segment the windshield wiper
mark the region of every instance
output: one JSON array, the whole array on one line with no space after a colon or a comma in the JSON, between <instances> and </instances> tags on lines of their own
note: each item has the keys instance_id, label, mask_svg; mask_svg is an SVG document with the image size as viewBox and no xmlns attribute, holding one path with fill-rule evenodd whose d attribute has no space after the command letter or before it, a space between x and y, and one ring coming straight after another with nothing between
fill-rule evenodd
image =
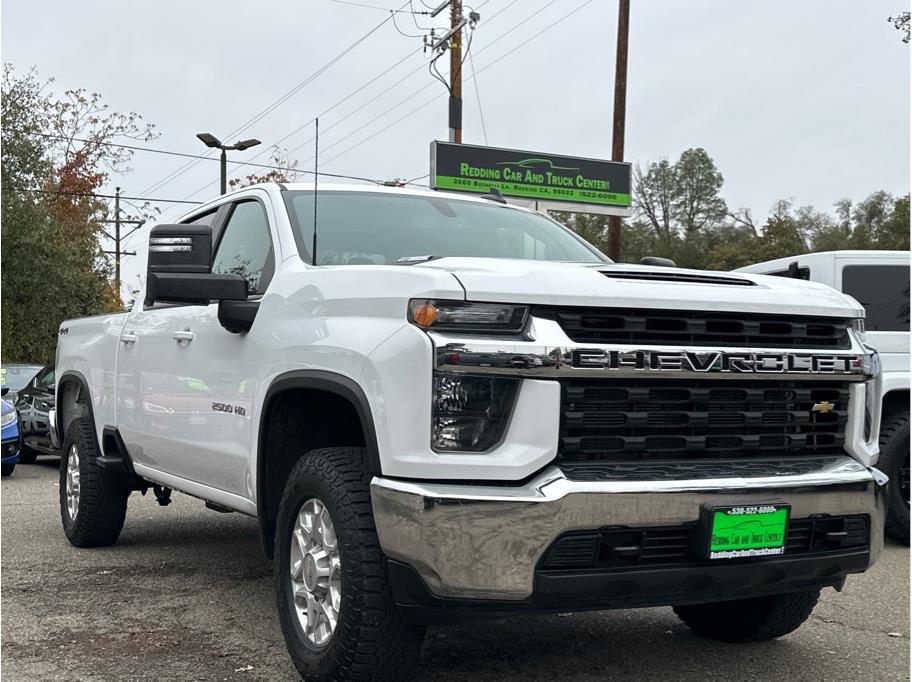
<instances>
[{"instance_id":1,"label":"windshield wiper","mask_svg":"<svg viewBox=\"0 0 912 682\"><path fill-rule=\"evenodd\" d=\"M442 256L430 255L420 255L418 256L406 256L397 259L396 263L398 264L409 265L426 262L437 259L442 258Z\"/></svg>"}]
</instances>

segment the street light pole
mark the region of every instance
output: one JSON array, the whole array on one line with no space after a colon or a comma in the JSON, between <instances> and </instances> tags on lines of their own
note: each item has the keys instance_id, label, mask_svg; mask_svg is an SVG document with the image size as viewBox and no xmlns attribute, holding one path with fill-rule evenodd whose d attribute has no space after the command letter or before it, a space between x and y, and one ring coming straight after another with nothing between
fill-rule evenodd
<instances>
[{"instance_id":1,"label":"street light pole","mask_svg":"<svg viewBox=\"0 0 912 682\"><path fill-rule=\"evenodd\" d=\"M256 139L250 139L238 141L233 145L226 145L221 142L214 136L208 133L200 133L196 135L207 147L221 149L220 162L220 193L224 195L227 191L227 159L226 150L233 150L242 151L262 143Z\"/></svg>"},{"instance_id":2,"label":"street light pole","mask_svg":"<svg viewBox=\"0 0 912 682\"><path fill-rule=\"evenodd\" d=\"M227 157L225 148L221 148L220 165L220 192L223 196L227 191Z\"/></svg>"}]
</instances>

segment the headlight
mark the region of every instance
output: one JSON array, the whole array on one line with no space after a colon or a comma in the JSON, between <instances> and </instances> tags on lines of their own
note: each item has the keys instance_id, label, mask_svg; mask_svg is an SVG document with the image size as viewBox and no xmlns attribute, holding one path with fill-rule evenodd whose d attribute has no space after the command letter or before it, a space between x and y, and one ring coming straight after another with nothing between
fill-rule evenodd
<instances>
[{"instance_id":1,"label":"headlight","mask_svg":"<svg viewBox=\"0 0 912 682\"><path fill-rule=\"evenodd\" d=\"M851 328L859 337L863 342L865 339L865 322L864 318L856 318L851 320Z\"/></svg>"},{"instance_id":2,"label":"headlight","mask_svg":"<svg viewBox=\"0 0 912 682\"><path fill-rule=\"evenodd\" d=\"M485 452L496 446L503 436L515 398L519 383L519 379L497 377L436 373L433 382L432 448L437 451Z\"/></svg>"},{"instance_id":3,"label":"headlight","mask_svg":"<svg viewBox=\"0 0 912 682\"><path fill-rule=\"evenodd\" d=\"M4 412L0 418L0 427L4 427L16 421L17 415L15 410L11 410L8 412Z\"/></svg>"},{"instance_id":4,"label":"headlight","mask_svg":"<svg viewBox=\"0 0 912 682\"><path fill-rule=\"evenodd\" d=\"M409 321L425 330L455 331L477 333L519 333L524 327L528 313L528 306L521 305L414 299L409 302L408 317Z\"/></svg>"}]
</instances>

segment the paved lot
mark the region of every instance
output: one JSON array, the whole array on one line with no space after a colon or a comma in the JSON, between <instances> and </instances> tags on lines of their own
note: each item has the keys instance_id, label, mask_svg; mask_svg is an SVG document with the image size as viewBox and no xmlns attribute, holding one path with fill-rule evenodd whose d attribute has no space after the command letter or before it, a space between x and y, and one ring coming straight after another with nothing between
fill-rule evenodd
<instances>
[{"instance_id":1,"label":"paved lot","mask_svg":"<svg viewBox=\"0 0 912 682\"><path fill-rule=\"evenodd\" d=\"M179 494L168 508L159 508L151 497L132 496L126 526L118 546L103 550L75 550L64 540L58 515L56 465L49 459L34 466L18 466L12 478L2 481L2 680L293 680L296 675L286 656L275 613L271 565L259 551L255 520L235 514L219 514L205 509L202 502ZM810 621L796 633L776 642L740 647L707 642L690 634L667 608L524 619L483 627L437 628L429 630L418 680L643 679L704 680L708 679L909 680L909 550L891 544L872 572L850 579L842 595L828 589Z\"/></svg>"}]
</instances>

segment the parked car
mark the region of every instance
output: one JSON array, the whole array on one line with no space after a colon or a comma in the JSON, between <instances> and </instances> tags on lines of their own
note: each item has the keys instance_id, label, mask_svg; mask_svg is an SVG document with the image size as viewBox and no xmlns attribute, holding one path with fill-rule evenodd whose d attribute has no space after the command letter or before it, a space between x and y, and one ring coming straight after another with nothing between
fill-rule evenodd
<instances>
[{"instance_id":1,"label":"parked car","mask_svg":"<svg viewBox=\"0 0 912 682\"><path fill-rule=\"evenodd\" d=\"M13 404L5 400L0 400L0 474L5 477L12 474L19 457L20 445L20 438L18 426L17 412Z\"/></svg>"},{"instance_id":2,"label":"parked car","mask_svg":"<svg viewBox=\"0 0 912 682\"><path fill-rule=\"evenodd\" d=\"M0 384L8 388L8 392L5 397L5 399L15 405L16 404L18 392L24 388L34 379L38 372L42 369L42 365L23 363L4 363L0 368Z\"/></svg>"},{"instance_id":3,"label":"parked car","mask_svg":"<svg viewBox=\"0 0 912 682\"><path fill-rule=\"evenodd\" d=\"M880 457L877 466L889 476L886 534L898 542L910 544L910 406L910 251L844 250L794 256L744 267L739 271L803 279L826 284L854 298L865 308L864 342L879 352L882 365L882 401L880 435Z\"/></svg>"},{"instance_id":4,"label":"parked car","mask_svg":"<svg viewBox=\"0 0 912 682\"><path fill-rule=\"evenodd\" d=\"M55 368L53 363L42 368L26 386L19 391L15 405L19 412L22 444L20 461L25 464L33 464L39 454L59 455L59 448L52 442L49 424L49 411L54 408Z\"/></svg>"}]
</instances>

